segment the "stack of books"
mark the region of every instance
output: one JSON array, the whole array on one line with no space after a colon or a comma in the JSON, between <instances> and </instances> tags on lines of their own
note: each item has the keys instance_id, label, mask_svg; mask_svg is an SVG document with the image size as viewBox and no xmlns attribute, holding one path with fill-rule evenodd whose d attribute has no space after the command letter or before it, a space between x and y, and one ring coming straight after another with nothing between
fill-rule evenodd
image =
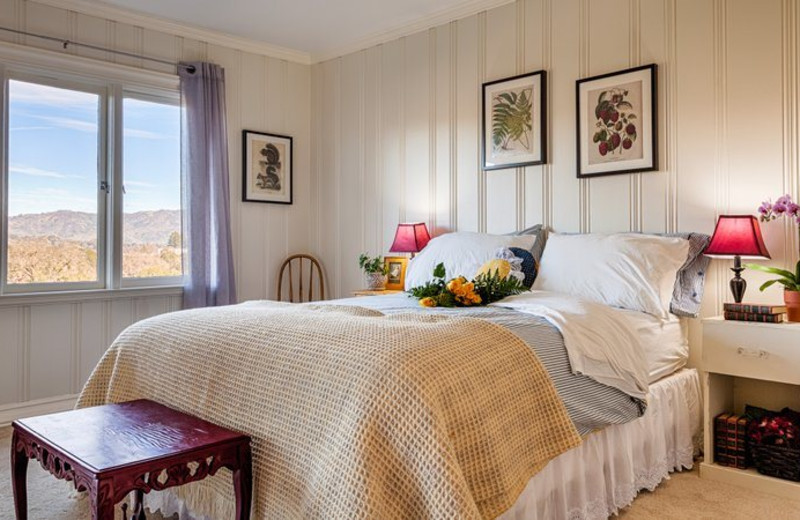
<instances>
[{"instance_id":1,"label":"stack of books","mask_svg":"<svg viewBox=\"0 0 800 520\"><path fill-rule=\"evenodd\" d=\"M785 321L786 306L778 305L768 305L741 303L724 303L724 319L729 320L774 323L781 323Z\"/></svg>"},{"instance_id":2,"label":"stack of books","mask_svg":"<svg viewBox=\"0 0 800 520\"><path fill-rule=\"evenodd\" d=\"M729 413L724 413L715 417L714 426L714 461L720 465L744 469L747 467L746 447L746 434L749 421L746 417L736 415Z\"/></svg>"}]
</instances>

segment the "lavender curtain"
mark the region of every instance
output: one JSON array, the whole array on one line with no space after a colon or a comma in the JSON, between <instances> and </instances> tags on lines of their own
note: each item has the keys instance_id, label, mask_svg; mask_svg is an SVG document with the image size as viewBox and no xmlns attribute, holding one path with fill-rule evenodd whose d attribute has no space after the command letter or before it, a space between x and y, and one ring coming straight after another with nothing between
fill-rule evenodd
<instances>
[{"instance_id":1,"label":"lavender curtain","mask_svg":"<svg viewBox=\"0 0 800 520\"><path fill-rule=\"evenodd\" d=\"M184 237L187 274L185 278L183 303L185 308L191 308L231 304L236 302L234 271L230 232L229 183L224 69L217 65L199 62L181 64L179 69L182 111L182 165L184 208Z\"/></svg>"}]
</instances>

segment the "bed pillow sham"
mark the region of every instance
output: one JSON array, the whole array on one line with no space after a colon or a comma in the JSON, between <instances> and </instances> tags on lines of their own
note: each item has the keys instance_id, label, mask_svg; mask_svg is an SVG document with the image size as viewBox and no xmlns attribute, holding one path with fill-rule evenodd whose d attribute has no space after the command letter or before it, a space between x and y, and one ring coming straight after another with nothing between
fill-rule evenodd
<instances>
[{"instance_id":1,"label":"bed pillow sham","mask_svg":"<svg viewBox=\"0 0 800 520\"><path fill-rule=\"evenodd\" d=\"M644 312L662 318L668 317L678 271L686 263L689 247L688 241L682 238L632 234L579 234L571 235L550 233L533 289L565 293L615 307Z\"/></svg>"},{"instance_id":2,"label":"bed pillow sham","mask_svg":"<svg viewBox=\"0 0 800 520\"><path fill-rule=\"evenodd\" d=\"M706 234L689 232L691 233L678 233L659 235L663 236L685 238L689 244L689 251L686 261L678 273L673 292L672 300L670 306L670 311L677 316L694 318L698 317L700 313L706 275L711 259L703 254L710 242L711 237Z\"/></svg>"},{"instance_id":3,"label":"bed pillow sham","mask_svg":"<svg viewBox=\"0 0 800 520\"><path fill-rule=\"evenodd\" d=\"M536 237L532 236L509 236L495 235L472 232L454 232L441 235L432 239L427 245L409 264L405 282L405 290L419 286L433 279L433 271L438 263L444 263L447 279L458 276L464 276L470 279L474 277L484 263L495 258L498 249L517 247L530 250L534 244Z\"/></svg>"}]
</instances>

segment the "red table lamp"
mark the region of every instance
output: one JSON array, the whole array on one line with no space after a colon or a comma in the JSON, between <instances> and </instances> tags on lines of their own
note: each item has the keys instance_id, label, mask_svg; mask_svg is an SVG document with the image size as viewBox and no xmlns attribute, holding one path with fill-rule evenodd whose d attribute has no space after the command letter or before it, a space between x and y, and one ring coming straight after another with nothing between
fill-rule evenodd
<instances>
[{"instance_id":1,"label":"red table lamp","mask_svg":"<svg viewBox=\"0 0 800 520\"><path fill-rule=\"evenodd\" d=\"M402 223L398 225L393 243L389 250L390 252L411 253L412 259L414 254L422 250L430 240L430 236L425 223L420 222L418 223Z\"/></svg>"},{"instance_id":2,"label":"red table lamp","mask_svg":"<svg viewBox=\"0 0 800 520\"><path fill-rule=\"evenodd\" d=\"M734 257L734 267L730 269L736 274L729 283L736 303L741 303L746 289L746 281L740 276L744 268L741 263L741 257L756 259L769 259L770 255L763 241L758 220L752 215L723 215L720 216L710 243L705 252L706 256L725 258Z\"/></svg>"}]
</instances>

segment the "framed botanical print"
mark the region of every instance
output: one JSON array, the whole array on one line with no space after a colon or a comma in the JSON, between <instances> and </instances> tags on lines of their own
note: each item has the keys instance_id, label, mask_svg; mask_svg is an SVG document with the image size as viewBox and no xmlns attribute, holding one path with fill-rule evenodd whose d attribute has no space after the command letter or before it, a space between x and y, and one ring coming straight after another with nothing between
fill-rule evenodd
<instances>
[{"instance_id":1,"label":"framed botanical print","mask_svg":"<svg viewBox=\"0 0 800 520\"><path fill-rule=\"evenodd\" d=\"M657 97L657 65L651 64L608 74L583 79L576 81L577 111L577 174L579 178L657 170L657 121L656 117Z\"/></svg>"},{"instance_id":2,"label":"framed botanical print","mask_svg":"<svg viewBox=\"0 0 800 520\"><path fill-rule=\"evenodd\" d=\"M484 170L494 170L546 163L546 71L537 71L482 84L483 105L482 124L482 166Z\"/></svg>"},{"instance_id":3,"label":"framed botanical print","mask_svg":"<svg viewBox=\"0 0 800 520\"><path fill-rule=\"evenodd\" d=\"M293 186L293 178L292 173L293 163L292 137L265 133L248 130L243 130L243 179L242 200L246 202L259 202L285 204L292 204Z\"/></svg>"},{"instance_id":4,"label":"framed botanical print","mask_svg":"<svg viewBox=\"0 0 800 520\"><path fill-rule=\"evenodd\" d=\"M387 279L385 287L388 290L404 290L405 280L405 275L407 264L407 258L403 256L388 256L384 258L387 275Z\"/></svg>"}]
</instances>

